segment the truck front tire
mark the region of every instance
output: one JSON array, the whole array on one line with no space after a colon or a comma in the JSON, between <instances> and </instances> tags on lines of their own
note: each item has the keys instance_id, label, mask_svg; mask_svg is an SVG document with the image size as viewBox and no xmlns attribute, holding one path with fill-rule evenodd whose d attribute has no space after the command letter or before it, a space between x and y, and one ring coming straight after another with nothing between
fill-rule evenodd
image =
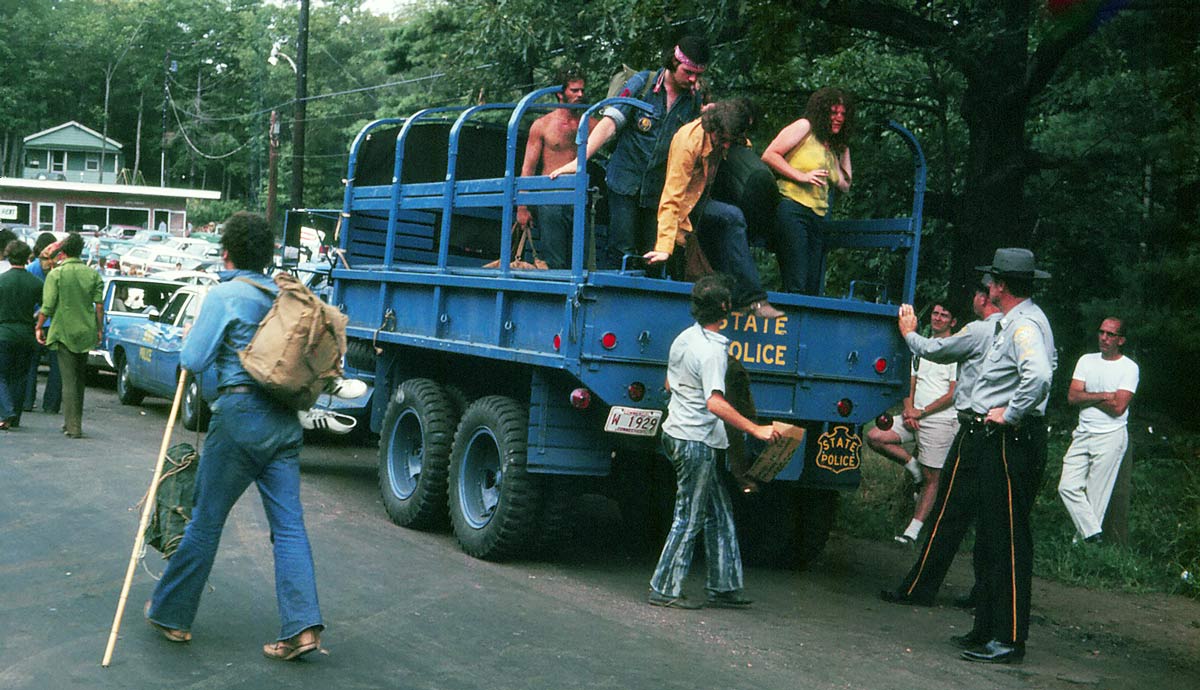
<instances>
[{"instance_id":1,"label":"truck front tire","mask_svg":"<svg viewBox=\"0 0 1200 690\"><path fill-rule=\"evenodd\" d=\"M378 476L383 502L391 520L402 527L427 528L444 524L446 512L447 480L451 442L458 416L452 402L438 384L428 379L409 379L400 385L388 405L381 429Z\"/></svg>"},{"instance_id":2,"label":"truck front tire","mask_svg":"<svg viewBox=\"0 0 1200 690\"><path fill-rule=\"evenodd\" d=\"M540 502L538 477L529 474L526 470L528 422L528 408L515 400L502 396L487 396L474 401L465 411L457 429L451 454L449 504L452 527L462 549L471 556L489 560L497 560L528 549L537 537L537 518Z\"/></svg>"}]
</instances>

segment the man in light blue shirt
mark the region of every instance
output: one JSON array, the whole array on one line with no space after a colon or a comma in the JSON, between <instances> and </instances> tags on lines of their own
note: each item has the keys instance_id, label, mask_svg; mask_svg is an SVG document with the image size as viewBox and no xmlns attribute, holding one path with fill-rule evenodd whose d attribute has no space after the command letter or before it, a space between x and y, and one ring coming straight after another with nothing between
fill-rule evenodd
<instances>
[{"instance_id":1,"label":"man in light blue shirt","mask_svg":"<svg viewBox=\"0 0 1200 690\"><path fill-rule=\"evenodd\" d=\"M1047 428L1043 417L1057 360L1052 331L1043 311L1031 300L1034 280L1050 278L1048 273L1036 269L1033 252L1022 248L998 248L991 265L976 268L992 277L989 297L1003 314L995 329L995 336L985 356L970 397L970 410L961 421L977 441L971 446L979 467L979 516L977 532L976 577L982 589L972 630L964 641L971 646L961 654L968 661L991 663L1014 663L1023 660L1029 624L1033 547L1029 517L1045 465Z\"/></svg>"},{"instance_id":2,"label":"man in light blue shirt","mask_svg":"<svg viewBox=\"0 0 1200 690\"><path fill-rule=\"evenodd\" d=\"M183 368L196 373L215 365L220 392L201 456L196 487L196 504L183 538L146 607L146 619L170 642L188 642L202 591L213 564L223 527L232 507L251 483L257 484L270 525L275 564L275 584L281 623L278 640L263 646L263 654L272 659L293 660L320 648L322 622L317 596L313 562L299 497L300 481L298 457L302 444L302 431L295 412L276 403L242 367L237 353L248 345L273 303L262 291L239 278L275 288L263 272L271 263L275 238L261 215L239 212L226 221L222 244L226 271L220 274L222 282L210 290L180 353Z\"/></svg>"}]
</instances>

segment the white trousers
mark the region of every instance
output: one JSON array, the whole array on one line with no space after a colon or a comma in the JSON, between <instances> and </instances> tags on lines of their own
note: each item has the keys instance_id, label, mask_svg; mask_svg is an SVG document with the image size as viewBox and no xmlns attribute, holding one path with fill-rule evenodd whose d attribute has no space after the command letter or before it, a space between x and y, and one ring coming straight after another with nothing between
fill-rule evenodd
<instances>
[{"instance_id":1,"label":"white trousers","mask_svg":"<svg viewBox=\"0 0 1200 690\"><path fill-rule=\"evenodd\" d=\"M1128 435L1125 426L1113 431L1102 433L1075 431L1070 445L1064 458L1058 492L1081 538L1086 538L1101 532L1103 521L1122 459L1128 444Z\"/></svg>"}]
</instances>

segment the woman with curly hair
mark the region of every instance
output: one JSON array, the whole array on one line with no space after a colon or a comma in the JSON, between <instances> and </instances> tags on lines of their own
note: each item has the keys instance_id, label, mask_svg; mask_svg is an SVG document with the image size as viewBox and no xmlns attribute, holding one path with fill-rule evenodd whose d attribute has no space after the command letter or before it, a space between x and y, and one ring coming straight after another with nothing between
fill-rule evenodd
<instances>
[{"instance_id":1,"label":"woman with curly hair","mask_svg":"<svg viewBox=\"0 0 1200 690\"><path fill-rule=\"evenodd\" d=\"M853 121L853 104L848 94L839 89L828 87L816 91L808 100L803 117L790 124L779 133L763 153L762 159L778 176L777 184L782 198L777 210L779 260L784 291L816 295L820 288L820 270L824 252L822 224L829 208L829 186L834 185L844 192L850 189L852 170L848 139Z\"/></svg>"}]
</instances>

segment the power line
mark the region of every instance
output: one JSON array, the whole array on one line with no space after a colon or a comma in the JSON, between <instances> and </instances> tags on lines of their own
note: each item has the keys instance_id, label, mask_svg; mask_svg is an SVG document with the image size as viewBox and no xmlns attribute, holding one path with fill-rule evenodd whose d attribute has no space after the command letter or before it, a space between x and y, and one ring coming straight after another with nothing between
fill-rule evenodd
<instances>
[{"instance_id":1,"label":"power line","mask_svg":"<svg viewBox=\"0 0 1200 690\"><path fill-rule=\"evenodd\" d=\"M171 105L172 112L179 127L180 132L188 146L193 152L208 160L219 160L230 157L244 149L252 143L261 138L261 135L253 135L247 140L234 149L226 153L217 155L209 154L200 150L190 138L179 116L178 110L168 87L167 92L168 101Z\"/></svg>"}]
</instances>

